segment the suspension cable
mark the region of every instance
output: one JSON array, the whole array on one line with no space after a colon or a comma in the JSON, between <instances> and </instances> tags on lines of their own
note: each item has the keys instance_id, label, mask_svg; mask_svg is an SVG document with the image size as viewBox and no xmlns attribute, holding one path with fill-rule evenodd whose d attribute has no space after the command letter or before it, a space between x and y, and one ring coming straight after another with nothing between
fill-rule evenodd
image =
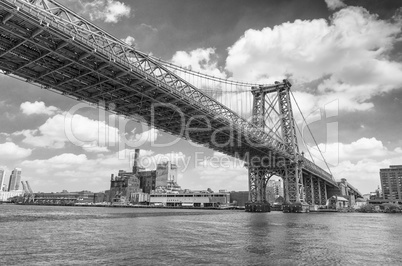
<instances>
[{"instance_id":1,"label":"suspension cable","mask_svg":"<svg viewBox=\"0 0 402 266\"><path fill-rule=\"evenodd\" d=\"M332 173L324 157L318 144L317 143L315 138L304 116L292 92L292 91L289 90L292 96L293 100L294 100L299 111L302 117L304 122L305 122L308 129L315 143L317 148L320 153L321 157L322 157L324 162L330 173L332 176ZM308 150L308 147L307 148Z\"/></svg>"},{"instance_id":2,"label":"suspension cable","mask_svg":"<svg viewBox=\"0 0 402 266\"><path fill-rule=\"evenodd\" d=\"M299 133L301 138L302 138L302 134L301 130L295 120L294 118L293 120ZM315 163L314 159L309 149L307 147L307 152L309 153L310 157L313 162L314 163Z\"/></svg>"},{"instance_id":3,"label":"suspension cable","mask_svg":"<svg viewBox=\"0 0 402 266\"><path fill-rule=\"evenodd\" d=\"M227 79L221 78L203 73L194 71L195 70L188 69L184 67L176 65L172 63L150 55L148 57L156 61L157 61L167 67L172 68L179 71L192 73L194 75L202 78L209 79L213 81L215 81L228 84L253 87L251 86L265 86L270 84L264 84L254 83L244 82Z\"/></svg>"}]
</instances>

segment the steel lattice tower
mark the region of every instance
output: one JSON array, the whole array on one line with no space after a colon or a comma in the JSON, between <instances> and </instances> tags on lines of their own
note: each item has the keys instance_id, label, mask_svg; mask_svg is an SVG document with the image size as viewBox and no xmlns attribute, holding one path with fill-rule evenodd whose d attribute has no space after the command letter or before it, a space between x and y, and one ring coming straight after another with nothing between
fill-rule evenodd
<instances>
[{"instance_id":1,"label":"steel lattice tower","mask_svg":"<svg viewBox=\"0 0 402 266\"><path fill-rule=\"evenodd\" d=\"M303 197L302 172L303 165L298 146L290 96L290 90L291 84L285 79L282 84L278 82L274 85L268 86L252 87L253 98L253 124L271 135L283 143L288 153L292 155L292 159L280 158L261 158L261 160L255 160L255 155L250 155L250 162L248 163L249 177L249 211L269 211L269 205L266 199L266 188L268 180L274 175L282 177L284 184L284 188L285 202L293 204L300 203Z\"/></svg>"}]
</instances>

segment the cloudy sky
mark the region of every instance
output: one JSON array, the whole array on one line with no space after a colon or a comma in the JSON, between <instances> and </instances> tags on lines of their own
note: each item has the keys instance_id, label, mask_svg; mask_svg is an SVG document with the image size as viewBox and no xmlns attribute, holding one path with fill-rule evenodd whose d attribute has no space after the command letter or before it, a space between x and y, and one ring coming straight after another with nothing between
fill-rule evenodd
<instances>
[{"instance_id":1,"label":"cloudy sky","mask_svg":"<svg viewBox=\"0 0 402 266\"><path fill-rule=\"evenodd\" d=\"M394 164L402 164L402 10L400 1L326 0L247 1L233 0L207 1L185 0L143 0L127 1L105 0L67 0L62 3L112 34L141 50L164 60L226 78L257 83L288 78L293 84L292 91L336 179L345 178L363 193L374 191L379 184L379 169ZM141 164L151 170L155 163L170 159L180 166L179 183L183 188L206 189L248 190L247 171L241 164L212 151L175 138L164 133L124 119L9 77L0 75L0 168L5 168L9 174L14 167L21 167L23 179L28 180L35 191L87 190L102 191L109 188L110 174L131 169L130 158L135 147L141 148ZM315 157L317 164L324 165L310 136L306 133L305 140ZM300 116L296 114L303 132L307 130L303 125Z\"/></svg>"}]
</instances>

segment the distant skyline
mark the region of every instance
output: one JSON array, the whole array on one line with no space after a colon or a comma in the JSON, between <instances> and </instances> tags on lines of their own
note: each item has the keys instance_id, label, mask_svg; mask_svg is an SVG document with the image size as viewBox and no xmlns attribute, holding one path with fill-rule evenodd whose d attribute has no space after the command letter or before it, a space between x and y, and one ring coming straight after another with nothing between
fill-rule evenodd
<instances>
[{"instance_id":1,"label":"distant skyline","mask_svg":"<svg viewBox=\"0 0 402 266\"><path fill-rule=\"evenodd\" d=\"M401 1L325 0L290 1L196 0L143 0L127 1L105 0L67 0L60 2L120 39L147 53L168 61L210 74L256 83L289 78L293 85L292 90L305 116L336 179L344 178L363 193L374 191L380 184L379 169L402 164L402 18ZM178 183L183 188L220 190L248 190L247 169L240 163L206 148L196 147L183 139L172 145L157 145L172 142L175 138L159 130L151 129L132 121L125 124L123 119L91 107L84 107L74 100L0 74L0 167L5 169L9 175L14 167L22 168L22 180L28 180L34 191L74 191L89 190L95 192L110 189L110 174L117 174L119 169L130 171L134 146L121 145L121 139L134 141L141 150L141 164L152 170L158 162L169 160L179 165ZM67 113L77 109L73 118L69 120ZM75 141L67 133L71 130Z\"/></svg>"}]
</instances>

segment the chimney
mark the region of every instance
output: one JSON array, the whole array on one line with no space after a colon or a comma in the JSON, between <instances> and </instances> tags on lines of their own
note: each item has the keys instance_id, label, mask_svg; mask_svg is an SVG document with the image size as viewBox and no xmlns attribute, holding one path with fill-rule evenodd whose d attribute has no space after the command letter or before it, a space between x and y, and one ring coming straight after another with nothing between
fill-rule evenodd
<instances>
[{"instance_id":1,"label":"chimney","mask_svg":"<svg viewBox=\"0 0 402 266\"><path fill-rule=\"evenodd\" d=\"M138 159L140 150L139 149L135 149L135 153L133 165L133 174L137 174L138 172Z\"/></svg>"}]
</instances>

